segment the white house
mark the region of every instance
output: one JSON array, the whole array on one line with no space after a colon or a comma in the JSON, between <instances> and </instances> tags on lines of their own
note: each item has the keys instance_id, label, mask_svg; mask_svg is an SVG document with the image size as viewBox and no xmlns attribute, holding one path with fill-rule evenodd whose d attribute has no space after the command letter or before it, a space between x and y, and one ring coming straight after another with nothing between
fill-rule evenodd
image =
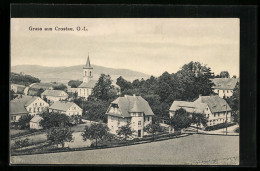
<instances>
[{"instance_id":1,"label":"white house","mask_svg":"<svg viewBox=\"0 0 260 171\"><path fill-rule=\"evenodd\" d=\"M46 97L48 101L52 102L64 100L68 98L68 94L65 91L61 90L45 90L41 95L42 100L45 96Z\"/></svg>"},{"instance_id":2,"label":"white house","mask_svg":"<svg viewBox=\"0 0 260 171\"><path fill-rule=\"evenodd\" d=\"M225 100L221 98L218 96L199 96L199 98L193 102L181 101L174 101L169 110L169 113L170 117L173 117L176 111L177 110L181 108L185 109L187 112L192 113L200 113L204 115L208 120L207 126L211 126L219 124L225 122L227 117L227 122L231 122L231 109Z\"/></svg>"},{"instance_id":3,"label":"white house","mask_svg":"<svg viewBox=\"0 0 260 171\"><path fill-rule=\"evenodd\" d=\"M40 123L40 122L43 118L38 115L35 115L30 121L30 129L42 129L42 128L39 123Z\"/></svg>"},{"instance_id":4,"label":"white house","mask_svg":"<svg viewBox=\"0 0 260 171\"><path fill-rule=\"evenodd\" d=\"M116 134L119 127L126 125L128 123L130 123L131 128L135 131L135 136L139 137L143 137L144 133L144 127L148 124L152 122L152 118L154 115L147 101L145 100L140 96L134 96L136 95L130 96L126 95L123 97L119 97L111 103L106 113L108 116L108 129L109 127L111 133Z\"/></svg>"},{"instance_id":5,"label":"white house","mask_svg":"<svg viewBox=\"0 0 260 171\"><path fill-rule=\"evenodd\" d=\"M35 96L28 96L22 95L24 96L18 97L10 102L13 102L18 103L23 106L24 106L24 107L29 113L29 114L34 116L35 115L41 112L46 110L47 108L48 110L49 104L39 97Z\"/></svg>"},{"instance_id":6,"label":"white house","mask_svg":"<svg viewBox=\"0 0 260 171\"><path fill-rule=\"evenodd\" d=\"M93 76L93 67L91 66L89 56L88 56L86 64L83 68L83 82L82 84L78 86L78 91L77 89L78 95L79 97L83 97L87 99L90 94L91 94L92 90L97 82L97 80L92 80Z\"/></svg>"},{"instance_id":7,"label":"white house","mask_svg":"<svg viewBox=\"0 0 260 171\"><path fill-rule=\"evenodd\" d=\"M57 101L53 103L49 108L49 112L56 112L65 114L69 116L78 115L82 115L82 110L78 105L73 102L61 101Z\"/></svg>"},{"instance_id":8,"label":"white house","mask_svg":"<svg viewBox=\"0 0 260 171\"><path fill-rule=\"evenodd\" d=\"M24 116L30 113L26 110L26 109L24 105L21 103L11 101L10 104L10 122L18 122L18 120L21 119L19 118Z\"/></svg>"},{"instance_id":9,"label":"white house","mask_svg":"<svg viewBox=\"0 0 260 171\"><path fill-rule=\"evenodd\" d=\"M214 78L215 79L212 79L213 84L214 82L214 86L212 87L214 92L218 94L221 98L225 97L229 97L233 95L233 91L236 85L239 80L240 79L234 78Z\"/></svg>"}]
</instances>

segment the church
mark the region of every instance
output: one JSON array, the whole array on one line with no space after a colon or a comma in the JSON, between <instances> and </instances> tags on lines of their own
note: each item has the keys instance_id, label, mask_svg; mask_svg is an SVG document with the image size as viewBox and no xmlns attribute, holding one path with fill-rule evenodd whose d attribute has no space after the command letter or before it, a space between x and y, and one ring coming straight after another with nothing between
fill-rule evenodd
<instances>
[{"instance_id":1,"label":"church","mask_svg":"<svg viewBox=\"0 0 260 171\"><path fill-rule=\"evenodd\" d=\"M90 94L91 94L92 90L97 82L97 80L93 80L93 67L91 66L89 56L88 56L86 64L83 68L83 82L82 84L78 86L78 91L77 89L78 95L79 97L83 97L83 98L87 99Z\"/></svg>"}]
</instances>

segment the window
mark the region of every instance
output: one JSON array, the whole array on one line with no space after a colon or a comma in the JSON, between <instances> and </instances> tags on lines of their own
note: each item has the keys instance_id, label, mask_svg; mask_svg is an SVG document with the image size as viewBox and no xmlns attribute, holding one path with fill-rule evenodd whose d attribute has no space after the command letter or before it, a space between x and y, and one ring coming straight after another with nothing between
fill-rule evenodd
<instances>
[{"instance_id":1,"label":"window","mask_svg":"<svg viewBox=\"0 0 260 171\"><path fill-rule=\"evenodd\" d=\"M142 113L138 113L138 117L141 117L142 115Z\"/></svg>"},{"instance_id":2,"label":"window","mask_svg":"<svg viewBox=\"0 0 260 171\"><path fill-rule=\"evenodd\" d=\"M209 115L208 113L208 117L209 119Z\"/></svg>"},{"instance_id":3,"label":"window","mask_svg":"<svg viewBox=\"0 0 260 171\"><path fill-rule=\"evenodd\" d=\"M38 113L40 111L40 107L38 107L37 109Z\"/></svg>"},{"instance_id":4,"label":"window","mask_svg":"<svg viewBox=\"0 0 260 171\"><path fill-rule=\"evenodd\" d=\"M32 108L29 108L29 112L31 112Z\"/></svg>"},{"instance_id":5,"label":"window","mask_svg":"<svg viewBox=\"0 0 260 171\"><path fill-rule=\"evenodd\" d=\"M138 126L141 126L141 121L138 121Z\"/></svg>"},{"instance_id":6,"label":"window","mask_svg":"<svg viewBox=\"0 0 260 171\"><path fill-rule=\"evenodd\" d=\"M214 112L214 117L216 117L216 114Z\"/></svg>"},{"instance_id":7,"label":"window","mask_svg":"<svg viewBox=\"0 0 260 171\"><path fill-rule=\"evenodd\" d=\"M218 113L218 116L220 116L220 113Z\"/></svg>"},{"instance_id":8,"label":"window","mask_svg":"<svg viewBox=\"0 0 260 171\"><path fill-rule=\"evenodd\" d=\"M40 106L42 106L42 103L40 103Z\"/></svg>"},{"instance_id":9,"label":"window","mask_svg":"<svg viewBox=\"0 0 260 171\"><path fill-rule=\"evenodd\" d=\"M227 94L229 92L227 89Z\"/></svg>"},{"instance_id":10,"label":"window","mask_svg":"<svg viewBox=\"0 0 260 171\"><path fill-rule=\"evenodd\" d=\"M32 108L34 109L33 112L36 112L36 108Z\"/></svg>"},{"instance_id":11,"label":"window","mask_svg":"<svg viewBox=\"0 0 260 171\"><path fill-rule=\"evenodd\" d=\"M151 120L150 119L149 115L147 118L147 121Z\"/></svg>"}]
</instances>

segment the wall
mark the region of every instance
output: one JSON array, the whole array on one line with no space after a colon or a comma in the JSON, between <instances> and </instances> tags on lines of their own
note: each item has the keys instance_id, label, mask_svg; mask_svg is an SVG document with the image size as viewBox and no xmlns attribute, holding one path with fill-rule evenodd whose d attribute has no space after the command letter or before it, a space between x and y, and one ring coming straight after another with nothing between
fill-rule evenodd
<instances>
[{"instance_id":1,"label":"wall","mask_svg":"<svg viewBox=\"0 0 260 171\"><path fill-rule=\"evenodd\" d=\"M71 106L66 112L66 113L68 116L77 115L82 115L82 109L78 106L75 104Z\"/></svg>"},{"instance_id":2,"label":"wall","mask_svg":"<svg viewBox=\"0 0 260 171\"><path fill-rule=\"evenodd\" d=\"M229 97L233 95L233 90L226 90L218 89L214 89L214 92L218 94L219 96L219 97L223 98L225 94L226 97Z\"/></svg>"},{"instance_id":3,"label":"wall","mask_svg":"<svg viewBox=\"0 0 260 171\"><path fill-rule=\"evenodd\" d=\"M35 101L28 106L27 105L26 109L29 113L30 114L34 116L36 114L37 114L46 109L49 107L49 104L40 98L38 97Z\"/></svg>"},{"instance_id":4,"label":"wall","mask_svg":"<svg viewBox=\"0 0 260 171\"><path fill-rule=\"evenodd\" d=\"M109 130L110 128L110 132L114 134L118 134L117 133L118 128L127 124L127 122L130 122L130 118L122 118L108 115L108 121L107 123Z\"/></svg>"},{"instance_id":5,"label":"wall","mask_svg":"<svg viewBox=\"0 0 260 171\"><path fill-rule=\"evenodd\" d=\"M79 97L83 97L88 98L89 94L90 95L92 91L92 89L88 88L78 88L78 95Z\"/></svg>"},{"instance_id":6,"label":"wall","mask_svg":"<svg viewBox=\"0 0 260 171\"><path fill-rule=\"evenodd\" d=\"M30 129L42 129L42 128L39 124L39 122L35 123L34 122L30 122Z\"/></svg>"}]
</instances>

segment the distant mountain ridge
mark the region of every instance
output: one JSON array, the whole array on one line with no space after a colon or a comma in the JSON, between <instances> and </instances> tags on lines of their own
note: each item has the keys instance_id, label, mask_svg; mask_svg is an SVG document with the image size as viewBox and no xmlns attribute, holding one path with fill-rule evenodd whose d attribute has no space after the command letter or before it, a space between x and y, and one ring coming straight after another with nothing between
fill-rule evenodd
<instances>
[{"instance_id":1,"label":"distant mountain ridge","mask_svg":"<svg viewBox=\"0 0 260 171\"><path fill-rule=\"evenodd\" d=\"M66 67L67 66L55 67L51 67L36 65L17 65L11 67L11 72L20 73L20 72L24 72L24 73L38 78L43 82L48 82L53 81L66 83L70 80L82 80L83 76L83 65L79 65ZM102 73L105 74L109 74L114 82L115 82L117 78L121 76L127 80L132 81L136 79L140 79L142 78L146 79L150 77L150 75L144 73L126 69L117 69L105 67L94 65L92 65L94 69L93 70L93 79L97 80Z\"/></svg>"}]
</instances>

